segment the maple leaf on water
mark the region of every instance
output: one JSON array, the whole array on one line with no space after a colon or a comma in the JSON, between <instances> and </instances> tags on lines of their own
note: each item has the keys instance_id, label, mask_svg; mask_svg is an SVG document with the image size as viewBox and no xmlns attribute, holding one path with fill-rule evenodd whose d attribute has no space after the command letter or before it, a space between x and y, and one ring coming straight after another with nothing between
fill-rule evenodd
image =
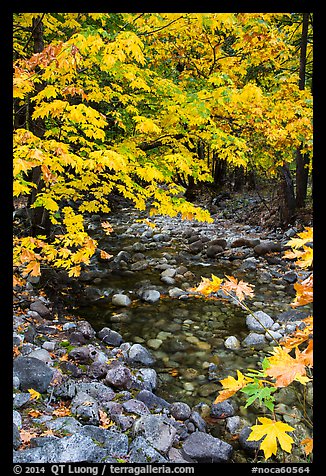
<instances>
[{"instance_id":1,"label":"maple leaf on water","mask_svg":"<svg viewBox=\"0 0 326 476\"><path fill-rule=\"evenodd\" d=\"M107 260L113 257L114 256L108 253L103 250L102 251L101 249L100 254L101 259L107 259Z\"/></svg>"},{"instance_id":2,"label":"maple leaf on water","mask_svg":"<svg viewBox=\"0 0 326 476\"><path fill-rule=\"evenodd\" d=\"M223 281L223 280L212 274L211 279L202 277L202 280L200 284L195 288L191 288L192 291L198 292L204 295L208 295L219 290Z\"/></svg>"},{"instance_id":3,"label":"maple leaf on water","mask_svg":"<svg viewBox=\"0 0 326 476\"><path fill-rule=\"evenodd\" d=\"M112 226L111 225L108 221L104 221L106 222L102 222L101 225L105 233L105 234L109 235L113 230Z\"/></svg>"},{"instance_id":4,"label":"maple leaf on water","mask_svg":"<svg viewBox=\"0 0 326 476\"><path fill-rule=\"evenodd\" d=\"M286 433L294 431L294 428L287 424L282 422L278 422L264 417L259 417L258 419L261 425L253 425L251 428L252 431L247 439L249 441L258 441L264 438L260 445L260 449L264 452L264 455L266 459L270 458L272 454L276 455L277 449L277 440L284 451L290 453L292 448L294 441L291 436Z\"/></svg>"},{"instance_id":5,"label":"maple leaf on water","mask_svg":"<svg viewBox=\"0 0 326 476\"><path fill-rule=\"evenodd\" d=\"M237 375L238 379L233 378L235 377L229 376L225 379L219 380L223 387L223 390L219 392L219 394L215 400L214 404L222 402L230 397L245 386L250 382L253 382L253 379L244 375L237 369Z\"/></svg>"},{"instance_id":6,"label":"maple leaf on water","mask_svg":"<svg viewBox=\"0 0 326 476\"><path fill-rule=\"evenodd\" d=\"M226 275L227 280L223 285L223 291L230 292L234 292L240 302L244 300L246 296L252 298L254 295L253 289L254 285L251 285L241 280L238 281L237 279L232 276L230 276Z\"/></svg>"},{"instance_id":7,"label":"maple leaf on water","mask_svg":"<svg viewBox=\"0 0 326 476\"><path fill-rule=\"evenodd\" d=\"M276 387L284 387L289 385L292 381L296 380L305 385L310 379L306 375L306 363L309 356L300 352L300 351L297 347L295 351L296 357L294 358L289 355L289 350L285 350L278 346L274 351L272 356L267 359L270 365L265 371L266 375L275 379L275 383Z\"/></svg>"}]
</instances>

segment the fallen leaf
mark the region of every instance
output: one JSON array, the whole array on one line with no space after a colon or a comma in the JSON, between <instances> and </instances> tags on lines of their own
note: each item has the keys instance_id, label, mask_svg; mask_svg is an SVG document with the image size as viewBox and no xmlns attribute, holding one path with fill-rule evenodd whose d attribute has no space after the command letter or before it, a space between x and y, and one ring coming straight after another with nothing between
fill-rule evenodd
<instances>
[{"instance_id":1,"label":"fallen leaf","mask_svg":"<svg viewBox=\"0 0 326 476\"><path fill-rule=\"evenodd\" d=\"M250 382L253 382L253 379L244 375L237 369L237 374L238 380L231 376L221 380L220 381L224 389L220 391L217 397L214 402L214 404L222 402L230 397L245 386Z\"/></svg>"},{"instance_id":2,"label":"fallen leaf","mask_svg":"<svg viewBox=\"0 0 326 476\"><path fill-rule=\"evenodd\" d=\"M295 429L286 423L276 421L263 417L259 417L258 419L261 425L255 425L251 427L251 432L247 439L249 441L258 441L263 438L264 438L259 448L264 452L265 459L269 459L272 454L276 455L277 449L277 440L283 450L289 453L291 452L294 441L290 435L287 435L287 432L291 432Z\"/></svg>"},{"instance_id":3,"label":"fallen leaf","mask_svg":"<svg viewBox=\"0 0 326 476\"><path fill-rule=\"evenodd\" d=\"M244 300L246 296L247 297L251 297L250 298L254 296L253 288L254 286L248 283L241 280L238 281L237 279L232 276L230 276L226 275L227 281L224 282L222 289L226 292L234 292L236 296L239 300L240 302Z\"/></svg>"},{"instance_id":4,"label":"fallen leaf","mask_svg":"<svg viewBox=\"0 0 326 476\"><path fill-rule=\"evenodd\" d=\"M308 455L313 452L313 439L308 437L309 438L306 438L299 443L303 446L304 446L304 450L307 456Z\"/></svg>"}]
</instances>

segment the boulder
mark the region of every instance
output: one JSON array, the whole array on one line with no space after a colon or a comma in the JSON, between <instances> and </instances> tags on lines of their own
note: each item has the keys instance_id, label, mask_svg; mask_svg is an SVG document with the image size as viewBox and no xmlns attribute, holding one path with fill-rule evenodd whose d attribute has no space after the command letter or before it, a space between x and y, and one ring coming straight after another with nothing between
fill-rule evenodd
<instances>
[{"instance_id":1,"label":"boulder","mask_svg":"<svg viewBox=\"0 0 326 476\"><path fill-rule=\"evenodd\" d=\"M257 311L252 314L247 315L246 320L246 324L249 329L249 330L259 332L266 332L266 327L267 329L271 328L274 323L274 321L269 315L262 311Z\"/></svg>"},{"instance_id":2,"label":"boulder","mask_svg":"<svg viewBox=\"0 0 326 476\"><path fill-rule=\"evenodd\" d=\"M131 303L131 302L130 298L126 295L120 293L118 294L114 294L112 297L112 303L114 306L121 307L128 307Z\"/></svg>"},{"instance_id":3,"label":"boulder","mask_svg":"<svg viewBox=\"0 0 326 476\"><path fill-rule=\"evenodd\" d=\"M121 334L107 327L103 327L97 334L100 339L107 344L115 347L120 345L123 341Z\"/></svg>"},{"instance_id":4,"label":"boulder","mask_svg":"<svg viewBox=\"0 0 326 476\"><path fill-rule=\"evenodd\" d=\"M13 365L13 374L19 378L20 383L20 387L23 391L32 388L37 391L41 393L46 392L52 379L53 374L53 370L42 361L36 358L32 357L23 357L19 356L14 360Z\"/></svg>"},{"instance_id":5,"label":"boulder","mask_svg":"<svg viewBox=\"0 0 326 476\"><path fill-rule=\"evenodd\" d=\"M185 457L189 457L200 463L225 463L230 459L233 449L231 445L206 433L198 431L191 434L184 442L182 448L182 453Z\"/></svg>"},{"instance_id":6,"label":"boulder","mask_svg":"<svg viewBox=\"0 0 326 476\"><path fill-rule=\"evenodd\" d=\"M213 417L218 418L222 418L231 417L235 414L235 410L233 406L229 401L225 400L225 401L218 403L214 404L214 402L211 407L210 414Z\"/></svg>"},{"instance_id":7,"label":"boulder","mask_svg":"<svg viewBox=\"0 0 326 476\"><path fill-rule=\"evenodd\" d=\"M176 433L176 429L171 425L166 417L159 415L154 415L150 414L148 415L144 415L139 418L135 422L133 426L133 436L143 436L154 448L162 453L167 453L173 444Z\"/></svg>"},{"instance_id":8,"label":"boulder","mask_svg":"<svg viewBox=\"0 0 326 476\"><path fill-rule=\"evenodd\" d=\"M30 304L30 310L37 312L41 317L45 318L49 318L51 315L51 311L45 305L42 301L38 300L37 300Z\"/></svg>"},{"instance_id":9,"label":"boulder","mask_svg":"<svg viewBox=\"0 0 326 476\"><path fill-rule=\"evenodd\" d=\"M161 455L146 439L141 436L138 436L131 442L130 446L129 463L168 463L168 460Z\"/></svg>"},{"instance_id":10,"label":"boulder","mask_svg":"<svg viewBox=\"0 0 326 476\"><path fill-rule=\"evenodd\" d=\"M256 349L260 349L264 348L267 344L267 340L265 338L263 334L259 334L254 332L251 332L243 341L243 345L248 347L252 347Z\"/></svg>"},{"instance_id":11,"label":"boulder","mask_svg":"<svg viewBox=\"0 0 326 476\"><path fill-rule=\"evenodd\" d=\"M145 290L141 295L141 299L146 302L150 303L154 303L160 300L160 292L156 290L152 289L147 289L149 290Z\"/></svg>"},{"instance_id":12,"label":"boulder","mask_svg":"<svg viewBox=\"0 0 326 476\"><path fill-rule=\"evenodd\" d=\"M39 446L32 448L14 452L13 461L15 463L35 463L36 460L39 463L53 463L98 462L108 461L110 457L109 452L105 449L100 447L93 442L92 438L77 433L73 435L60 438L47 438L43 445L41 441L45 438L39 438L38 441ZM111 458L111 462L115 462L117 461Z\"/></svg>"},{"instance_id":13,"label":"boulder","mask_svg":"<svg viewBox=\"0 0 326 476\"><path fill-rule=\"evenodd\" d=\"M248 441L247 439L251 433L252 429L248 426L245 426L240 433L239 438L239 442L241 447L250 454L255 454L259 449L262 439L258 441Z\"/></svg>"},{"instance_id":14,"label":"boulder","mask_svg":"<svg viewBox=\"0 0 326 476\"><path fill-rule=\"evenodd\" d=\"M171 415L177 420L182 420L182 421L186 420L190 417L191 413L191 409L188 404L187 404L183 402L175 402L170 405L170 406L169 410Z\"/></svg>"},{"instance_id":15,"label":"boulder","mask_svg":"<svg viewBox=\"0 0 326 476\"><path fill-rule=\"evenodd\" d=\"M241 346L240 341L234 336L230 336L225 340L224 344L227 349L234 350L238 350Z\"/></svg>"},{"instance_id":16,"label":"boulder","mask_svg":"<svg viewBox=\"0 0 326 476\"><path fill-rule=\"evenodd\" d=\"M106 385L112 386L120 389L127 389L131 388L132 376L131 372L128 367L123 365L119 365L110 369L109 369L107 373L104 381Z\"/></svg>"},{"instance_id":17,"label":"boulder","mask_svg":"<svg viewBox=\"0 0 326 476\"><path fill-rule=\"evenodd\" d=\"M71 403L71 412L76 415L78 419L84 423L99 426L99 408L98 404L95 399L85 392L79 391L73 399Z\"/></svg>"},{"instance_id":18,"label":"boulder","mask_svg":"<svg viewBox=\"0 0 326 476\"><path fill-rule=\"evenodd\" d=\"M128 359L131 365L135 364L139 364L143 365L148 366L152 365L155 361L154 357L151 354L147 349L140 344L134 344L130 347L128 355Z\"/></svg>"}]
</instances>

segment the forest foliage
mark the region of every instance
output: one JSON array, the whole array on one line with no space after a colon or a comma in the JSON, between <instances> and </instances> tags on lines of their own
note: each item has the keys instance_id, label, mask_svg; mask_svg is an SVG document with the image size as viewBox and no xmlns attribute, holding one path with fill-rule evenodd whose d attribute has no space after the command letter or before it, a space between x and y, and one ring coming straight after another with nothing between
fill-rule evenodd
<instances>
[{"instance_id":1,"label":"forest foliage","mask_svg":"<svg viewBox=\"0 0 326 476\"><path fill-rule=\"evenodd\" d=\"M212 180L212 159L275 177L285 165L294 163L296 151L301 151L310 170L312 161L312 93L310 87L302 88L299 83L302 14L253 13L16 13L13 18L14 76L14 197L23 197L28 200L30 227L23 236L15 236L14 265L34 276L39 275L43 267L65 268L71 276L77 276L97 249L97 242L89 236L83 224L86 214L110 212L109 194L116 192L129 199L142 211L150 204L150 214L164 214L202 221L212 221L207 211L185 200L184 193L188 185ZM312 45L310 40L307 44L305 71L307 87L311 83Z\"/></svg>"}]
</instances>

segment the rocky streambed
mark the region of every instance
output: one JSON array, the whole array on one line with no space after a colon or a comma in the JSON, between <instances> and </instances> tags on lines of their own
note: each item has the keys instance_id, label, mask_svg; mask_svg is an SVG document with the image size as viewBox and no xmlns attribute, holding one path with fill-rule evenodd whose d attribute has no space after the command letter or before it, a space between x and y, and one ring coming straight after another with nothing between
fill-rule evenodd
<instances>
[{"instance_id":1,"label":"rocky streambed","mask_svg":"<svg viewBox=\"0 0 326 476\"><path fill-rule=\"evenodd\" d=\"M256 456L257 443L247 441L249 427L263 410L258 404L249 407L237 396L219 404L212 404L220 387L218 381L239 369L258 368L258 363L277 342L304 324L301 320L311 313L308 306L295 311L289 306L294 296L293 283L307 276L281 257L286 243L298 230L291 228L285 232L264 233L259 227L235 223L217 216L211 225L165 217L149 218L145 213L122 207L109 219L114 231L107 236L101 226L104 217L93 215L88 222L89 232L98 240L99 248L113 256L108 260L97 253L78 279L68 279L65 273L57 273L52 280L54 291L42 297L33 278L23 287L16 287L16 312L14 316L14 344L17 354L14 363L14 461L19 462L165 462L247 462ZM248 305L265 327L260 326L250 314L225 298L214 300L196 299L190 289L212 273L218 276L231 275L255 285L255 296ZM312 404L312 388L308 385L300 401L301 388L285 388L277 392L275 412L295 427L300 439L311 435L307 422ZM304 453L298 449L288 456L289 462L301 461ZM35 435L23 442L21 429ZM41 393L41 398L33 400L29 388Z\"/></svg>"}]
</instances>

